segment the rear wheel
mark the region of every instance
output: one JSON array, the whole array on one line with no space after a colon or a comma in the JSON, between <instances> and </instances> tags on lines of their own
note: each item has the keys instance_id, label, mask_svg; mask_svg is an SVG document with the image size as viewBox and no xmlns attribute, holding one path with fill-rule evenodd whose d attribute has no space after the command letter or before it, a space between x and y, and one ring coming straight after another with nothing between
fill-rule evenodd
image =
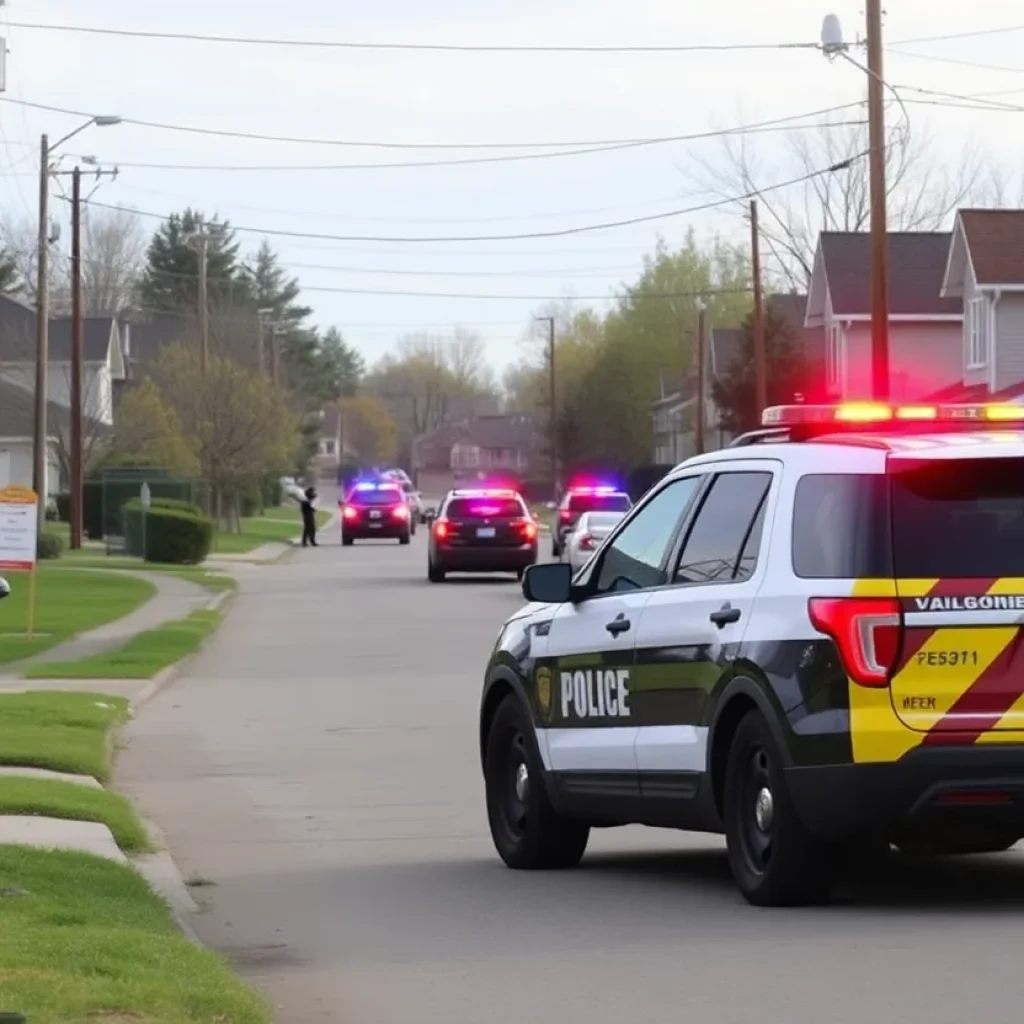
<instances>
[{"instance_id":1,"label":"rear wheel","mask_svg":"<svg viewBox=\"0 0 1024 1024\"><path fill-rule=\"evenodd\" d=\"M729 863L736 883L744 897L753 905L766 906L802 905L822 901L827 897L830 879L830 859L828 849L809 834L798 817L790 799L783 772L781 755L766 721L760 713L752 711L739 724L729 751L725 778L724 813Z\"/></svg>"},{"instance_id":2,"label":"rear wheel","mask_svg":"<svg viewBox=\"0 0 1024 1024\"><path fill-rule=\"evenodd\" d=\"M408 545L410 542L410 530L406 530L399 538L400 545Z\"/></svg>"},{"instance_id":3,"label":"rear wheel","mask_svg":"<svg viewBox=\"0 0 1024 1024\"><path fill-rule=\"evenodd\" d=\"M586 824L558 816L550 804L541 775L541 766L535 748L531 721L517 698L509 695L499 707L488 735L485 757L485 784L488 818L493 842L500 857L510 868L528 870L569 868L577 865L585 852L590 830Z\"/></svg>"},{"instance_id":4,"label":"rear wheel","mask_svg":"<svg viewBox=\"0 0 1024 1024\"><path fill-rule=\"evenodd\" d=\"M433 563L428 563L428 580L432 583L442 583L445 581L446 575L445 571L435 567Z\"/></svg>"},{"instance_id":5,"label":"rear wheel","mask_svg":"<svg viewBox=\"0 0 1024 1024\"><path fill-rule=\"evenodd\" d=\"M342 535L342 546L352 546L354 542L354 538L348 536Z\"/></svg>"}]
</instances>

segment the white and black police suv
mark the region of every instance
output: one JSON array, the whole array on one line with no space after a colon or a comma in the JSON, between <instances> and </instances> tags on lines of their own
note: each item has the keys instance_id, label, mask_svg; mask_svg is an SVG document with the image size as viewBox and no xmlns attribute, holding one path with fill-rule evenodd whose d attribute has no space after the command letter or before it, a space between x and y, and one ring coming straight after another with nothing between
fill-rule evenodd
<instances>
[{"instance_id":1,"label":"white and black police suv","mask_svg":"<svg viewBox=\"0 0 1024 1024\"><path fill-rule=\"evenodd\" d=\"M533 565L522 582L528 604L503 626L487 668L480 718L480 745L491 834L500 857L514 869L565 868L580 862L592 828L635 823L725 835L732 874L746 899L759 906L805 903L826 898L838 869L855 855L899 849L927 855L1007 850L1024 833L1024 406L857 405L776 407L765 412L764 428L719 451L683 462L645 496L574 577L568 564Z\"/></svg>"}]
</instances>

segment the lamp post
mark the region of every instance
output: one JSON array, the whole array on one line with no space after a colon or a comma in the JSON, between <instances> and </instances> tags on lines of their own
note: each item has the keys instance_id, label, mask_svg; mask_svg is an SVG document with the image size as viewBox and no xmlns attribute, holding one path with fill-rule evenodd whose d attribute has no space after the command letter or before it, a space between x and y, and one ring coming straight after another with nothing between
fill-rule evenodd
<instances>
[{"instance_id":1,"label":"lamp post","mask_svg":"<svg viewBox=\"0 0 1024 1024\"><path fill-rule=\"evenodd\" d=\"M886 85L883 77L881 0L866 0L866 19L867 67L862 66L849 55L838 16L831 14L824 18L821 34L822 51L831 59L838 55L868 75L869 153L871 262L871 375L873 398L884 402L889 396L888 293L886 183L886 157L883 91Z\"/></svg>"},{"instance_id":2,"label":"lamp post","mask_svg":"<svg viewBox=\"0 0 1024 1024\"><path fill-rule=\"evenodd\" d=\"M114 116L95 116L51 145L47 134L41 137L38 252L37 257L37 304L35 393L34 397L33 484L38 503L38 530L42 534L46 519L48 452L48 393L49 293L48 286L49 266L48 255L49 241L49 181L53 171L50 161L52 155L59 147L91 126L108 127L121 123L121 118Z\"/></svg>"}]
</instances>

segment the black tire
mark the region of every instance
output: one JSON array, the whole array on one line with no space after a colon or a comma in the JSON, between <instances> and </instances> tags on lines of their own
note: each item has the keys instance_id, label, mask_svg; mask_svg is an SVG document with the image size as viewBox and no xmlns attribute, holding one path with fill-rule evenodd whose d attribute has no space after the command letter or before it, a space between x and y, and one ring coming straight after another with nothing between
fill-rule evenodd
<instances>
[{"instance_id":1,"label":"black tire","mask_svg":"<svg viewBox=\"0 0 1024 1024\"><path fill-rule=\"evenodd\" d=\"M562 551L560 547L556 543L552 542L551 555L553 559L561 560Z\"/></svg>"},{"instance_id":2,"label":"black tire","mask_svg":"<svg viewBox=\"0 0 1024 1024\"><path fill-rule=\"evenodd\" d=\"M445 571L437 568L432 563L428 563L428 580L432 583L442 583L445 581L446 575Z\"/></svg>"},{"instance_id":3,"label":"black tire","mask_svg":"<svg viewBox=\"0 0 1024 1024\"><path fill-rule=\"evenodd\" d=\"M342 546L352 546L354 542L354 538L347 536L342 535Z\"/></svg>"},{"instance_id":4,"label":"black tire","mask_svg":"<svg viewBox=\"0 0 1024 1024\"><path fill-rule=\"evenodd\" d=\"M516 576L517 580L521 582L525 576L526 568L521 568L516 571Z\"/></svg>"},{"instance_id":5,"label":"black tire","mask_svg":"<svg viewBox=\"0 0 1024 1024\"><path fill-rule=\"evenodd\" d=\"M831 877L832 851L809 834L797 815L786 786L781 755L767 722L759 712L751 711L741 721L731 743L727 760L724 799L724 819L730 868L737 885L746 900L755 906L796 906L822 902L827 899ZM761 804L760 822L758 811L759 800Z\"/></svg>"},{"instance_id":6,"label":"black tire","mask_svg":"<svg viewBox=\"0 0 1024 1024\"><path fill-rule=\"evenodd\" d=\"M532 723L518 698L510 695L498 707L487 738L484 769L488 819L493 842L500 857L508 867L520 870L564 869L577 866L585 851L591 830L587 824L558 816L550 803L542 778L542 768L535 746ZM526 782L523 789L517 788L517 780Z\"/></svg>"},{"instance_id":7,"label":"black tire","mask_svg":"<svg viewBox=\"0 0 1024 1024\"><path fill-rule=\"evenodd\" d=\"M399 541L400 545L408 545L410 542L410 531L408 530L399 537Z\"/></svg>"}]
</instances>

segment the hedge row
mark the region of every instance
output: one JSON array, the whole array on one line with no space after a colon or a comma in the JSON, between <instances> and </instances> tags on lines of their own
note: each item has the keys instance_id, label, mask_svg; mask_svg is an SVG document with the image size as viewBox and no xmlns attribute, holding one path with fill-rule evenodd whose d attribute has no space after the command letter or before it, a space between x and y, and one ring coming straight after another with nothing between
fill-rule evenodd
<instances>
[{"instance_id":1,"label":"hedge row","mask_svg":"<svg viewBox=\"0 0 1024 1024\"><path fill-rule=\"evenodd\" d=\"M201 563L209 554L213 539L213 522L194 505L172 499L154 499L149 509L144 510L139 500L135 499L124 506L125 540L128 553L154 563L190 565Z\"/></svg>"}]
</instances>

